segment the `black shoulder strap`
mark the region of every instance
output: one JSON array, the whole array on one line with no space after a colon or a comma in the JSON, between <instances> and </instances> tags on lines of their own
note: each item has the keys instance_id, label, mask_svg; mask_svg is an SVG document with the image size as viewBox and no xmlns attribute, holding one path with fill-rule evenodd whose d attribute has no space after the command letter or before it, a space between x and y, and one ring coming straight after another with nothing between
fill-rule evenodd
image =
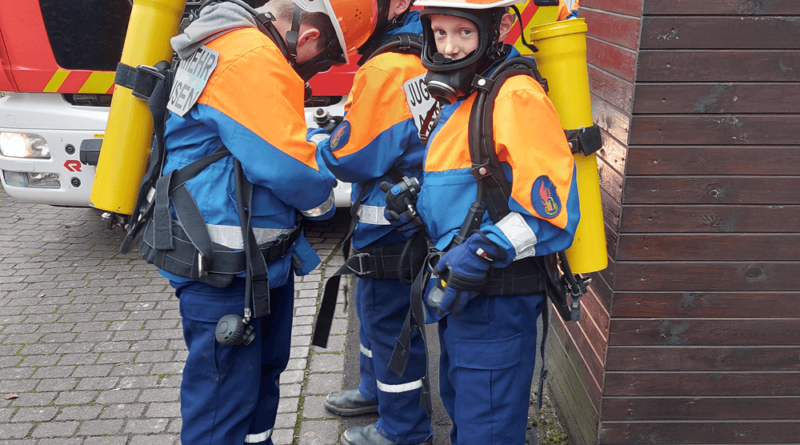
<instances>
[{"instance_id":1,"label":"black shoulder strap","mask_svg":"<svg viewBox=\"0 0 800 445\"><path fill-rule=\"evenodd\" d=\"M422 51L422 36L411 33L398 33L386 39L372 51L365 51L358 63L359 67L364 65L367 61L383 53L390 52L420 55Z\"/></svg>"},{"instance_id":2,"label":"black shoulder strap","mask_svg":"<svg viewBox=\"0 0 800 445\"><path fill-rule=\"evenodd\" d=\"M501 87L509 78L520 75L528 75L540 82L546 88L546 83L539 73L534 62L524 57L515 57L500 64L488 77L476 76L472 83L478 92L471 111L468 130L468 137L472 168L472 174L478 182L478 197L477 204L485 203L492 220L496 223L509 213L508 202L511 192L511 186L508 182L496 153L493 130L493 119L494 103Z\"/></svg>"}]
</instances>

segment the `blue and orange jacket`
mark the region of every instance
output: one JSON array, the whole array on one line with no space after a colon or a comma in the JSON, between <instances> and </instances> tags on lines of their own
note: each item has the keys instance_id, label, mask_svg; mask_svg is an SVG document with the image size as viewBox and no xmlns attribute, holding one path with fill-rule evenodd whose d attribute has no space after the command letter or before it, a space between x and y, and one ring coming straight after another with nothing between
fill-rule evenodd
<instances>
[{"instance_id":1,"label":"blue and orange jacket","mask_svg":"<svg viewBox=\"0 0 800 445\"><path fill-rule=\"evenodd\" d=\"M503 84L494 103L494 133L496 153L512 186L511 196L508 203L511 213L495 225L485 212L480 230L505 249L507 260L497 263L495 267L504 267L512 261L535 255L540 256L563 250L571 246L580 215L574 161L556 111L542 87L530 76L514 76ZM445 250L459 230L477 193L477 183L472 175L468 139L468 122L476 93L466 99L444 107L440 121L433 133L426 152L424 167L425 181L416 206L438 250ZM508 58L520 55L513 48Z\"/></svg>"},{"instance_id":2,"label":"blue and orange jacket","mask_svg":"<svg viewBox=\"0 0 800 445\"><path fill-rule=\"evenodd\" d=\"M357 71L352 89L345 105L346 114L342 123L335 129L331 138L318 144L321 156L330 170L339 180L355 183L350 200L355 201L364 187L368 187L364 194L359 211L359 221L353 237L353 247L359 249L375 242L382 244L398 244L404 242L404 238L395 232L384 217L385 194L379 187L380 182L391 182L386 173L394 166L407 176L420 178L424 151L415 121L419 117L413 115L409 106L407 94L418 93L417 89L407 92L403 85L412 79L424 76L427 72L416 55L387 52L372 58ZM405 19L403 26L389 32L384 38L400 33L422 34L422 29L418 12L412 11Z\"/></svg>"},{"instance_id":3,"label":"blue and orange jacket","mask_svg":"<svg viewBox=\"0 0 800 445\"><path fill-rule=\"evenodd\" d=\"M297 211L312 219L328 219L334 212L332 189L335 180L316 157L316 146L306 140L307 130L304 114L304 82L295 72L271 39L246 23L232 30L224 29L204 45L220 53L218 64L194 106L184 117L170 113L165 132L166 159L164 173L183 167L212 153L223 144L241 162L245 176L253 185L251 219L258 243L271 241L295 227ZM204 219L213 241L238 249L242 248L241 230L235 196L233 159L229 156L208 167L186 184ZM319 258L303 235L294 244L292 255L287 255L269 264L269 283L272 288L286 284L293 256L303 265L295 269L300 275L309 272L319 264ZM188 279L161 272L171 280L182 283Z\"/></svg>"}]
</instances>

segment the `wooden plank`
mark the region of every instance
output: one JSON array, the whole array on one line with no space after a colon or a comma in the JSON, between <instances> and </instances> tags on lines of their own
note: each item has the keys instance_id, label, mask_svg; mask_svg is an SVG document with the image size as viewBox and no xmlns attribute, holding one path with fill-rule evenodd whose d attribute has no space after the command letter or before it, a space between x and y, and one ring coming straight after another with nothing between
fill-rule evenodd
<instances>
[{"instance_id":1,"label":"wooden plank","mask_svg":"<svg viewBox=\"0 0 800 445\"><path fill-rule=\"evenodd\" d=\"M595 273L600 276L606 282L610 289L614 290L615 284L615 275L616 263L614 258L609 257L608 262L608 266L601 271ZM609 301L607 307L610 307L612 301Z\"/></svg>"},{"instance_id":2,"label":"wooden plank","mask_svg":"<svg viewBox=\"0 0 800 445\"><path fill-rule=\"evenodd\" d=\"M726 421L759 420L795 420L800 419L800 398L764 398L760 397L736 398L669 398L603 399L602 416L604 421L707 421L722 420Z\"/></svg>"},{"instance_id":3,"label":"wooden plank","mask_svg":"<svg viewBox=\"0 0 800 445\"><path fill-rule=\"evenodd\" d=\"M800 3L794 0L706 0L702 1L692 0L646 0L644 7L644 15L773 15L784 16L800 15ZM584 2L580 2L582 7Z\"/></svg>"},{"instance_id":4,"label":"wooden plank","mask_svg":"<svg viewBox=\"0 0 800 445\"><path fill-rule=\"evenodd\" d=\"M638 84L635 88L635 103L632 111L637 114L726 114L749 113L795 114L800 113L800 101L796 101L792 93L800 90L800 84L794 83L706 83L702 84ZM592 92L598 93L612 88L599 81L592 81Z\"/></svg>"},{"instance_id":5,"label":"wooden plank","mask_svg":"<svg viewBox=\"0 0 800 445\"><path fill-rule=\"evenodd\" d=\"M589 423L589 428L583 427L579 422L585 419L578 416L581 414L575 411L574 394L571 389L563 380L555 376L547 380L548 391L551 401L554 405L559 415L560 420L564 422L567 433L572 444L577 445L596 445L596 435L592 436L590 425ZM555 372L560 372L560 368L556 364L551 367Z\"/></svg>"},{"instance_id":6,"label":"wooden plank","mask_svg":"<svg viewBox=\"0 0 800 445\"><path fill-rule=\"evenodd\" d=\"M656 177L629 177L625 181L624 204L740 204L765 205L790 205L800 203L800 189L797 177ZM787 231L794 231L789 228L797 226L788 220Z\"/></svg>"},{"instance_id":7,"label":"wooden plank","mask_svg":"<svg viewBox=\"0 0 800 445\"><path fill-rule=\"evenodd\" d=\"M629 114L633 108L634 87L632 83L612 75L605 71L596 67L590 65L588 68L591 93L597 97L609 103L613 106Z\"/></svg>"},{"instance_id":8,"label":"wooden plank","mask_svg":"<svg viewBox=\"0 0 800 445\"><path fill-rule=\"evenodd\" d=\"M773 291L794 291L800 287L800 263L794 262L727 262L723 263L705 262L677 263L651 262L646 263L618 262L614 272L614 291L689 291L693 292L714 291L735 291L750 292Z\"/></svg>"},{"instance_id":9,"label":"wooden plank","mask_svg":"<svg viewBox=\"0 0 800 445\"><path fill-rule=\"evenodd\" d=\"M603 146L598 152L598 157L604 162L618 172L624 172L628 155L628 148L613 137L603 137Z\"/></svg>"},{"instance_id":10,"label":"wooden plank","mask_svg":"<svg viewBox=\"0 0 800 445\"><path fill-rule=\"evenodd\" d=\"M607 311L611 312L611 303L613 299L614 293L609 284L601 274L595 272L590 275L592 279L592 283L590 286L591 291L596 295L599 303ZM610 258L609 262L610 266L612 262Z\"/></svg>"},{"instance_id":11,"label":"wooden plank","mask_svg":"<svg viewBox=\"0 0 800 445\"><path fill-rule=\"evenodd\" d=\"M604 130L603 139L610 137L614 137L621 145L627 145L629 136L631 116L612 106L606 102L593 95L592 98L592 106L593 122Z\"/></svg>"},{"instance_id":12,"label":"wooden plank","mask_svg":"<svg viewBox=\"0 0 800 445\"><path fill-rule=\"evenodd\" d=\"M629 146L640 145L795 145L799 139L794 129L800 127L800 115L723 115L643 116L635 115L631 121Z\"/></svg>"},{"instance_id":13,"label":"wooden plank","mask_svg":"<svg viewBox=\"0 0 800 445\"><path fill-rule=\"evenodd\" d=\"M636 443L659 444L796 444L800 433L800 422L766 422L748 423L732 422L728 423L716 422L704 422L694 423L686 422L668 423L624 423L602 422L599 444L632 444Z\"/></svg>"},{"instance_id":14,"label":"wooden plank","mask_svg":"<svg viewBox=\"0 0 800 445\"><path fill-rule=\"evenodd\" d=\"M777 51L749 50L677 50L671 51L649 50L641 50L638 54L637 82L800 82L800 51L781 50Z\"/></svg>"},{"instance_id":15,"label":"wooden plank","mask_svg":"<svg viewBox=\"0 0 800 445\"><path fill-rule=\"evenodd\" d=\"M651 206L627 205L622 215L619 232L623 233L644 232L657 233L661 232L672 233L676 232L687 233L718 232L718 233L787 232L798 231L795 221L800 221L800 206L729 206L691 206L659 205ZM604 199L604 206L609 206Z\"/></svg>"},{"instance_id":16,"label":"wooden plank","mask_svg":"<svg viewBox=\"0 0 800 445\"><path fill-rule=\"evenodd\" d=\"M581 298L582 309L582 313L588 313L599 334L604 341L601 349L603 362L605 357L605 349L607 345L607 341L609 329L610 317L607 308L604 307L599 297L595 291L595 286L590 284L589 291Z\"/></svg>"},{"instance_id":17,"label":"wooden plank","mask_svg":"<svg viewBox=\"0 0 800 445\"><path fill-rule=\"evenodd\" d=\"M588 35L595 39L611 43L636 51L639 43L640 28L642 23L640 18L620 15L597 10L587 9L580 9L579 15L585 19L589 29Z\"/></svg>"},{"instance_id":18,"label":"wooden plank","mask_svg":"<svg viewBox=\"0 0 800 445\"><path fill-rule=\"evenodd\" d=\"M668 175L764 175L768 176L789 175L800 176L800 146L783 147L757 146L738 147L706 146L697 147L675 146L636 146L629 148L629 160L627 164L627 174L632 176L647 175L659 176Z\"/></svg>"},{"instance_id":19,"label":"wooden plank","mask_svg":"<svg viewBox=\"0 0 800 445\"><path fill-rule=\"evenodd\" d=\"M618 347L610 346L608 350L606 371L707 371L711 373L730 371L754 371L758 372L771 371L800 371L800 358L797 347L731 347L727 348L713 347Z\"/></svg>"},{"instance_id":20,"label":"wooden plank","mask_svg":"<svg viewBox=\"0 0 800 445\"><path fill-rule=\"evenodd\" d=\"M566 327L565 323L559 319L552 321L551 325L553 334L558 337L566 349L570 364L574 370L575 376L574 380L570 380L570 384L574 389L585 393L589 403L585 408L586 412L595 417L599 413L602 396L601 386L603 370L602 364L597 375L593 365L592 351L582 335L574 335L575 328L573 323L569 323L570 329Z\"/></svg>"},{"instance_id":21,"label":"wooden plank","mask_svg":"<svg viewBox=\"0 0 800 445\"><path fill-rule=\"evenodd\" d=\"M580 12L582 13L588 9L602 10L637 17L642 17L643 0L581 0L580 5Z\"/></svg>"},{"instance_id":22,"label":"wooden plank","mask_svg":"<svg viewBox=\"0 0 800 445\"><path fill-rule=\"evenodd\" d=\"M671 318L800 318L800 292L774 293L707 293L695 292L673 293L637 293L617 292L614 297L613 313L615 318L656 318L660 317Z\"/></svg>"},{"instance_id":23,"label":"wooden plank","mask_svg":"<svg viewBox=\"0 0 800 445\"><path fill-rule=\"evenodd\" d=\"M619 227L622 205L622 190L618 189L614 187L610 190L603 188L601 183L601 197L604 215L604 219L605 223L613 228Z\"/></svg>"},{"instance_id":24,"label":"wooden plank","mask_svg":"<svg viewBox=\"0 0 800 445\"><path fill-rule=\"evenodd\" d=\"M651 234L623 234L617 238L617 261L732 261L740 260L751 261L800 261L800 234L673 234L669 235ZM795 230L800 229L800 224L796 224Z\"/></svg>"},{"instance_id":25,"label":"wooden plank","mask_svg":"<svg viewBox=\"0 0 800 445\"><path fill-rule=\"evenodd\" d=\"M634 51L610 44L592 37L587 37L587 60L588 64L604 70L629 82L634 82L634 70L636 63L636 52Z\"/></svg>"},{"instance_id":26,"label":"wooden plank","mask_svg":"<svg viewBox=\"0 0 800 445\"><path fill-rule=\"evenodd\" d=\"M600 416L599 411L600 406L598 401L597 405L593 404L590 396L583 384L585 369L575 368L576 360L575 346L567 338L554 335L553 340L549 343L548 352L549 379L555 382L561 390L561 396L567 404L560 407L570 411L574 422L570 430L571 435L579 436L589 444L594 444L593 438L597 437L597 427ZM576 429L579 434L574 434Z\"/></svg>"},{"instance_id":27,"label":"wooden plank","mask_svg":"<svg viewBox=\"0 0 800 445\"><path fill-rule=\"evenodd\" d=\"M800 373L746 373L712 372L708 373L624 372L607 372L605 376L604 396L610 397L669 396L758 396L762 397L777 396L800 396Z\"/></svg>"},{"instance_id":28,"label":"wooden plank","mask_svg":"<svg viewBox=\"0 0 800 445\"><path fill-rule=\"evenodd\" d=\"M580 360L580 367L587 370L585 377L584 385L588 390L595 405L598 409L601 396L602 378L604 371L604 362L607 343L606 339L599 331L589 317L582 317L582 319L576 323L571 322L567 323L561 322L557 324L560 327L555 330L565 329L569 334L570 341L576 346ZM552 324L556 327L556 322Z\"/></svg>"},{"instance_id":29,"label":"wooden plank","mask_svg":"<svg viewBox=\"0 0 800 445\"><path fill-rule=\"evenodd\" d=\"M642 30L641 49L797 49L800 44L800 24L795 17L645 17L642 22ZM600 18L599 23L606 23Z\"/></svg>"},{"instance_id":30,"label":"wooden plank","mask_svg":"<svg viewBox=\"0 0 800 445\"><path fill-rule=\"evenodd\" d=\"M756 320L674 319L636 320L613 319L609 335L609 346L770 346L800 345L800 319L776 319Z\"/></svg>"},{"instance_id":31,"label":"wooden plank","mask_svg":"<svg viewBox=\"0 0 800 445\"><path fill-rule=\"evenodd\" d=\"M618 242L619 236L616 229L607 224L604 224L604 232L606 240L606 246L607 254L610 258L616 256L618 246Z\"/></svg>"}]
</instances>

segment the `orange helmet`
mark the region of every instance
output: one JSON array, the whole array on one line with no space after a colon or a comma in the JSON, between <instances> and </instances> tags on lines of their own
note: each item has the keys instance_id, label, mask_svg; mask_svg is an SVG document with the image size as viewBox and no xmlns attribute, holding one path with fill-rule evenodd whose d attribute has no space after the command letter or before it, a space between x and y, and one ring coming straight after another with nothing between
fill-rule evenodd
<instances>
[{"instance_id":1,"label":"orange helmet","mask_svg":"<svg viewBox=\"0 0 800 445\"><path fill-rule=\"evenodd\" d=\"M296 5L308 12L321 12L336 20L331 19L345 62L349 63L349 56L354 55L359 47L363 45L375 30L378 19L378 9L377 0L293 0Z\"/></svg>"}]
</instances>

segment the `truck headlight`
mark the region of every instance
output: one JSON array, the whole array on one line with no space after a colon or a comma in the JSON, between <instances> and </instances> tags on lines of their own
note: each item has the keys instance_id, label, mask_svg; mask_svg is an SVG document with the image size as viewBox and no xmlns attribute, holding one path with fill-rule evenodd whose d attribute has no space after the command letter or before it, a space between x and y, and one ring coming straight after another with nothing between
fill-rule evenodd
<instances>
[{"instance_id":1,"label":"truck headlight","mask_svg":"<svg viewBox=\"0 0 800 445\"><path fill-rule=\"evenodd\" d=\"M41 158L50 159L49 147L44 138L37 134L23 133L0 132L0 152L3 156L19 158Z\"/></svg>"},{"instance_id":2,"label":"truck headlight","mask_svg":"<svg viewBox=\"0 0 800 445\"><path fill-rule=\"evenodd\" d=\"M52 188L56 189L60 188L60 179L58 173L41 173L19 172L5 171L4 169L3 174L6 184L16 187L43 188Z\"/></svg>"}]
</instances>

